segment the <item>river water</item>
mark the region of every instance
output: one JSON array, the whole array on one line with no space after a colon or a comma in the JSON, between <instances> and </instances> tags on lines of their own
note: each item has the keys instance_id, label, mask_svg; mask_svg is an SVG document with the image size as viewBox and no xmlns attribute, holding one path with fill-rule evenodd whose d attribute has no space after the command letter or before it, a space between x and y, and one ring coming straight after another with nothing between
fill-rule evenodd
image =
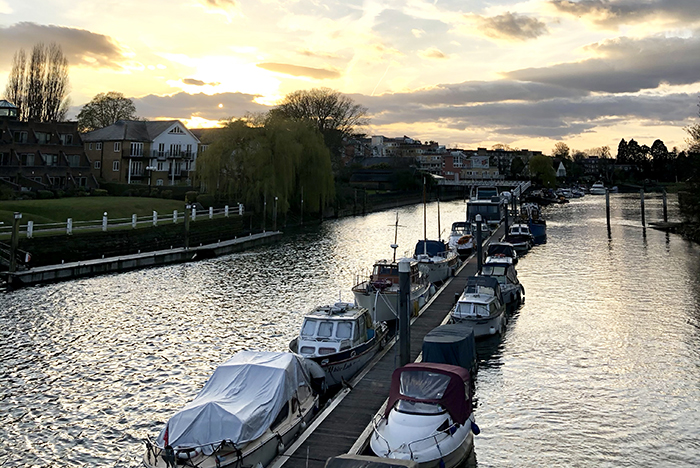
<instances>
[{"instance_id":1,"label":"river water","mask_svg":"<svg viewBox=\"0 0 700 468\"><path fill-rule=\"evenodd\" d=\"M350 289L359 275L368 273L374 259L391 257L396 211L390 211L328 222L287 237L276 246L206 261L98 277L24 289L0 294L0 466L139 466L145 436L155 437L169 416L195 395L213 369L239 349L284 350L297 331L304 312L319 304L352 299ZM587 196L566 205L547 208L549 242L530 251L517 266L528 297L501 340L482 343L476 391L476 419L483 432L475 438L475 456L478 467L598 466L700 466L700 248L673 235L641 227L638 195L612 195L612 225L610 239L606 227L604 197ZM423 234L423 206L399 208L398 254L408 252ZM449 223L464 219L464 201L440 204L443 236L449 235ZM661 219L660 198L646 195L647 222ZM436 202L428 205L428 237L438 233ZM678 218L675 198L669 198L670 219Z\"/></svg>"}]
</instances>

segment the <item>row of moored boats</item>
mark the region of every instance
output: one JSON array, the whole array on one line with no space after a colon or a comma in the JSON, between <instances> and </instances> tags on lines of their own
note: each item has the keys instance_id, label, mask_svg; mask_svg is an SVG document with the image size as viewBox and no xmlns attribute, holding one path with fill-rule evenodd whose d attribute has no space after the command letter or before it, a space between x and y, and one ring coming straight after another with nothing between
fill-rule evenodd
<instances>
[{"instance_id":1,"label":"row of moored boats","mask_svg":"<svg viewBox=\"0 0 700 468\"><path fill-rule=\"evenodd\" d=\"M341 302L316 308L305 316L298 336L290 342L290 352L265 352L241 351L217 368L196 397L168 420L156 439L146 441L145 465L152 468L163 468L180 466L209 467L264 468L283 452L312 420L329 394L350 382L358 373L394 336L397 330L399 294L399 263L394 242L394 259L375 262L371 274L352 287L355 303ZM473 449L473 437L480 432L474 420L472 402L476 364L475 339L502 334L510 316L524 301L525 289L519 282L516 269L518 259L534 245L546 242L546 226L537 205L523 205L522 215L500 242L487 243L481 273L470 278L451 311L449 323L430 331L424 339L422 362L405 365L393 372L387 409L375 419L369 446L375 456L418 463L422 467L450 468L462 462ZM465 222L453 223L450 241L421 239L410 259L410 309L415 316L440 285L456 274L464 260L474 253L473 217ZM482 225L485 240L502 219L489 217ZM508 200L496 195L488 198L499 210Z\"/></svg>"}]
</instances>

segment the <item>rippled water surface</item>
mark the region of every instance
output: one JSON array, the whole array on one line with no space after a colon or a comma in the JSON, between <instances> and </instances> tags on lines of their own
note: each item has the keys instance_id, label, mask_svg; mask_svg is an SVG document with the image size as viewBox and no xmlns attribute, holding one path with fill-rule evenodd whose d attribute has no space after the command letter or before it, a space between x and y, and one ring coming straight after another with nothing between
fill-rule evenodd
<instances>
[{"instance_id":1,"label":"rippled water surface","mask_svg":"<svg viewBox=\"0 0 700 468\"><path fill-rule=\"evenodd\" d=\"M155 436L170 415L195 395L215 366L240 349L284 350L297 331L304 313L313 306L351 297L350 288L359 274L367 273L374 259L390 257L395 211L333 221L287 237L280 244L255 251L199 262L35 287L0 295L0 466L139 466L144 436ZM638 195L613 195L611 239L607 238L604 197L589 196L548 210L549 243L532 250L518 265L519 276L526 288L527 302L511 322L503 341L481 344L481 366L477 379L476 419L483 431L476 439L476 464L487 467L592 466L700 466L700 249L678 237L640 227ZM409 251L423 232L423 207L399 208L398 253ZM442 231L464 216L465 202L441 203ZM661 199L646 195L647 221L661 219ZM437 234L435 203L428 205L428 236ZM669 216L678 216L672 201Z\"/></svg>"}]
</instances>

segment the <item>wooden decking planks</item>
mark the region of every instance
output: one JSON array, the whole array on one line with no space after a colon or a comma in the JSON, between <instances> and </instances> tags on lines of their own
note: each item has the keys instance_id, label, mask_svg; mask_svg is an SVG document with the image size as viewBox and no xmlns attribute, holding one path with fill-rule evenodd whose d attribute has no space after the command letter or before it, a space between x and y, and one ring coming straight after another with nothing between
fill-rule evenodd
<instances>
[{"instance_id":1,"label":"wooden decking planks","mask_svg":"<svg viewBox=\"0 0 700 468\"><path fill-rule=\"evenodd\" d=\"M388 397L392 373L399 365L398 346L394 345L366 374L333 410L299 446L283 464L284 468L323 468L328 458L348 452L363 432ZM456 294L463 292L468 277L475 275L477 268L476 256L472 256L452 281L443 288L411 326L411 360L415 361L421 352L423 339L428 332L441 324L454 304ZM504 232L502 225L492 237L500 238Z\"/></svg>"}]
</instances>

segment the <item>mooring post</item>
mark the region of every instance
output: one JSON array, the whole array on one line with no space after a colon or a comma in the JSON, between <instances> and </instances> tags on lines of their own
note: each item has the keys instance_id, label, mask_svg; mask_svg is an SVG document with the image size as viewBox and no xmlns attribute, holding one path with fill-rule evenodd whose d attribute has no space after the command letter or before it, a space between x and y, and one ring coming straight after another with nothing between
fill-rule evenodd
<instances>
[{"instance_id":1,"label":"mooring post","mask_svg":"<svg viewBox=\"0 0 700 468\"><path fill-rule=\"evenodd\" d=\"M73 229L73 220L72 218L68 218L67 220L66 227L66 234L68 235L72 235Z\"/></svg>"},{"instance_id":2,"label":"mooring post","mask_svg":"<svg viewBox=\"0 0 700 468\"><path fill-rule=\"evenodd\" d=\"M178 216L178 212L177 210L173 210L173 223L176 224L177 222Z\"/></svg>"},{"instance_id":3,"label":"mooring post","mask_svg":"<svg viewBox=\"0 0 700 468\"><path fill-rule=\"evenodd\" d=\"M273 232L277 232L277 217L278 201L278 197L276 196L274 197L273 212Z\"/></svg>"},{"instance_id":4,"label":"mooring post","mask_svg":"<svg viewBox=\"0 0 700 468\"><path fill-rule=\"evenodd\" d=\"M26 234L27 232L27 238L33 238L33 226L34 222L30 220L30 221L27 222L27 229Z\"/></svg>"},{"instance_id":5,"label":"mooring post","mask_svg":"<svg viewBox=\"0 0 700 468\"><path fill-rule=\"evenodd\" d=\"M644 189L640 189L641 210L641 216L642 226L645 227L645 217L644 198Z\"/></svg>"},{"instance_id":6,"label":"mooring post","mask_svg":"<svg viewBox=\"0 0 700 468\"><path fill-rule=\"evenodd\" d=\"M410 261L407 259L401 259L398 264L399 276L399 299L398 303L399 333L400 366L404 366L410 362L410 293L411 288L410 283Z\"/></svg>"},{"instance_id":7,"label":"mooring post","mask_svg":"<svg viewBox=\"0 0 700 468\"><path fill-rule=\"evenodd\" d=\"M508 203L506 203L505 206L505 211L504 226L505 232L504 230L504 235L508 235L509 227L509 210Z\"/></svg>"},{"instance_id":8,"label":"mooring post","mask_svg":"<svg viewBox=\"0 0 700 468\"><path fill-rule=\"evenodd\" d=\"M184 224L185 236L185 250L189 250L190 225L190 223L189 210L193 207L188 203L185 208Z\"/></svg>"},{"instance_id":9,"label":"mooring post","mask_svg":"<svg viewBox=\"0 0 700 468\"><path fill-rule=\"evenodd\" d=\"M153 210L152 215L152 222L153 226L157 226L158 219L158 215L157 211Z\"/></svg>"},{"instance_id":10,"label":"mooring post","mask_svg":"<svg viewBox=\"0 0 700 468\"><path fill-rule=\"evenodd\" d=\"M103 213L102 224L102 231L107 231L108 218L107 217L107 212L105 212Z\"/></svg>"},{"instance_id":11,"label":"mooring post","mask_svg":"<svg viewBox=\"0 0 700 468\"><path fill-rule=\"evenodd\" d=\"M476 235L475 237L476 241L477 263L477 274L480 274L482 270L483 255L482 250L482 231L481 233L482 225L482 218L480 214L475 215L476 229Z\"/></svg>"},{"instance_id":12,"label":"mooring post","mask_svg":"<svg viewBox=\"0 0 700 468\"><path fill-rule=\"evenodd\" d=\"M668 222L667 207L667 193L665 189L663 189L663 218L664 222Z\"/></svg>"},{"instance_id":13,"label":"mooring post","mask_svg":"<svg viewBox=\"0 0 700 468\"><path fill-rule=\"evenodd\" d=\"M608 236L609 238L611 236L611 232L610 211L610 198L609 189L607 188L605 189L606 203L606 220L607 224Z\"/></svg>"},{"instance_id":14,"label":"mooring post","mask_svg":"<svg viewBox=\"0 0 700 468\"><path fill-rule=\"evenodd\" d=\"M262 223L262 229L263 233L266 232L266 213L267 199L266 192L264 196Z\"/></svg>"},{"instance_id":15,"label":"mooring post","mask_svg":"<svg viewBox=\"0 0 700 468\"><path fill-rule=\"evenodd\" d=\"M301 197L300 216L300 225L303 225L304 223L304 188L302 185L301 190Z\"/></svg>"},{"instance_id":16,"label":"mooring post","mask_svg":"<svg viewBox=\"0 0 700 468\"><path fill-rule=\"evenodd\" d=\"M225 205L224 210L224 215L227 219L229 216L229 205Z\"/></svg>"},{"instance_id":17,"label":"mooring post","mask_svg":"<svg viewBox=\"0 0 700 468\"><path fill-rule=\"evenodd\" d=\"M16 257L18 246L20 221L22 217L22 213L18 212L14 212L13 224L12 228L11 241L10 260L9 267L9 272L15 272L17 264L16 263Z\"/></svg>"},{"instance_id":18,"label":"mooring post","mask_svg":"<svg viewBox=\"0 0 700 468\"><path fill-rule=\"evenodd\" d=\"M512 207L514 215L514 217L517 217L518 213L517 212L517 198L518 197L514 196L512 198Z\"/></svg>"},{"instance_id":19,"label":"mooring post","mask_svg":"<svg viewBox=\"0 0 700 468\"><path fill-rule=\"evenodd\" d=\"M132 214L132 228L135 229L137 228L137 214Z\"/></svg>"}]
</instances>

